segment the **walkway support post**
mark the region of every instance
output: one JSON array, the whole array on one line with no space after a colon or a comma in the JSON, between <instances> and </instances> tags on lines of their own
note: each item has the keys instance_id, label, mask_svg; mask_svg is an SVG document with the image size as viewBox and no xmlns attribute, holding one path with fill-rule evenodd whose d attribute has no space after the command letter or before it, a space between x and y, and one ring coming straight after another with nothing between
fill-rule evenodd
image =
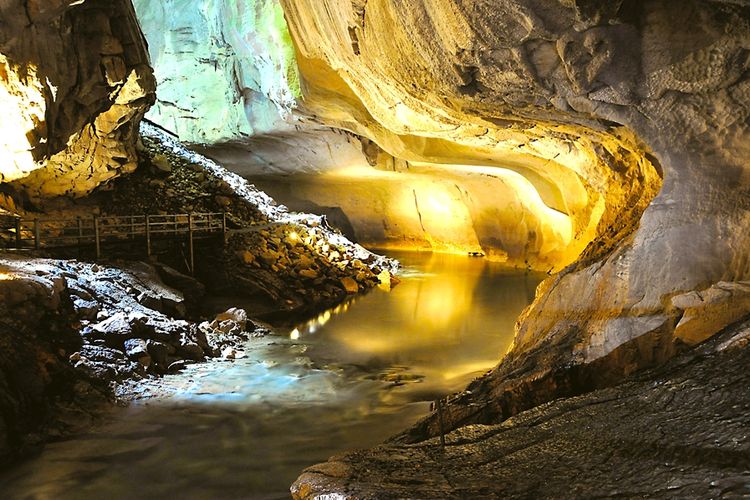
<instances>
[{"instance_id":1,"label":"walkway support post","mask_svg":"<svg viewBox=\"0 0 750 500\"><path fill-rule=\"evenodd\" d=\"M40 223L38 218L34 218L34 227L33 225L34 232L34 245L36 250L39 250L41 245L40 238Z\"/></svg>"},{"instance_id":2,"label":"walkway support post","mask_svg":"<svg viewBox=\"0 0 750 500\"><path fill-rule=\"evenodd\" d=\"M146 243L147 247L147 257L151 258L151 234L150 219L150 215L146 215L145 220Z\"/></svg>"},{"instance_id":3,"label":"walkway support post","mask_svg":"<svg viewBox=\"0 0 750 500\"><path fill-rule=\"evenodd\" d=\"M101 247L100 232L99 217L94 215L93 222L94 224L95 242L96 260L99 260L101 257Z\"/></svg>"},{"instance_id":4,"label":"walkway support post","mask_svg":"<svg viewBox=\"0 0 750 500\"><path fill-rule=\"evenodd\" d=\"M22 226L21 221L21 217L16 217L15 222L15 231L16 233L15 237L16 243L16 247L19 248L21 247L22 238L21 234Z\"/></svg>"},{"instance_id":5,"label":"walkway support post","mask_svg":"<svg viewBox=\"0 0 750 500\"><path fill-rule=\"evenodd\" d=\"M444 451L446 445L445 436L444 422L443 417L443 402L442 398L438 399L436 403L438 416L440 435L440 441L441 447Z\"/></svg>"},{"instance_id":6,"label":"walkway support post","mask_svg":"<svg viewBox=\"0 0 750 500\"><path fill-rule=\"evenodd\" d=\"M228 244L227 243L227 235L228 237L227 230L227 216L226 212L222 212L222 228L224 245Z\"/></svg>"},{"instance_id":7,"label":"walkway support post","mask_svg":"<svg viewBox=\"0 0 750 500\"><path fill-rule=\"evenodd\" d=\"M195 267L194 252L193 229L193 215L191 212L188 216L188 222L189 252L189 256L190 268L191 276L195 276Z\"/></svg>"},{"instance_id":8,"label":"walkway support post","mask_svg":"<svg viewBox=\"0 0 750 500\"><path fill-rule=\"evenodd\" d=\"M83 225L82 220L80 216L76 216L77 227L78 245L81 246L83 241Z\"/></svg>"}]
</instances>

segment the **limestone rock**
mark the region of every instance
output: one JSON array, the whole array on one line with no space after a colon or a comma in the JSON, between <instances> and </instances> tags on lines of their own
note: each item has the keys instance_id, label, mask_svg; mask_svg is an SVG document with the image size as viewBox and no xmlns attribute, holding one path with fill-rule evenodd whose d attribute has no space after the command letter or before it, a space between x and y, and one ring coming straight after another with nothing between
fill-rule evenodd
<instances>
[{"instance_id":1,"label":"limestone rock","mask_svg":"<svg viewBox=\"0 0 750 500\"><path fill-rule=\"evenodd\" d=\"M281 8L277 0L252 0L239 3L233 0L211 0L167 1L134 0L134 5L149 44L151 59L155 69L159 88L156 104L147 116L191 143L210 143L242 140L255 133L294 129L285 122L299 93L299 86L292 43L288 35Z\"/></svg>"},{"instance_id":2,"label":"limestone rock","mask_svg":"<svg viewBox=\"0 0 750 500\"><path fill-rule=\"evenodd\" d=\"M523 196L540 196L544 205L564 213L572 228L568 257L580 250L578 261L541 285L535 301L520 319L513 348L497 369L476 383L447 410L449 426L493 422L556 397L615 382L635 370L663 362L675 353L675 339L698 342L746 309L743 298L737 306L720 305L724 281L739 283L750 278L747 189L750 185L747 157L750 140L750 62L744 48L750 39L750 15L743 1L621 2L422 0L363 2L357 8L348 0L281 0L299 53L306 108L330 125L344 128L372 140L390 155L413 163L466 164L513 169L535 187ZM716 298L717 324L700 323L698 310L688 307L678 329L681 311L671 297L712 288ZM536 242L540 231L518 225L518 241ZM413 435L436 435L435 417L420 424ZM486 245L504 250L503 243Z\"/></svg>"},{"instance_id":3,"label":"limestone rock","mask_svg":"<svg viewBox=\"0 0 750 500\"><path fill-rule=\"evenodd\" d=\"M349 277L341 278L341 284L346 291L346 292L350 294L354 294L358 293L359 289L359 284L353 279Z\"/></svg>"},{"instance_id":4,"label":"limestone rock","mask_svg":"<svg viewBox=\"0 0 750 500\"><path fill-rule=\"evenodd\" d=\"M83 195L120 174L132 172L137 165L135 148L139 121L154 99L154 81L144 43L130 0L110 0L94 2L11 0L0 9L0 72L0 102L5 113L0 129L0 154L5 162L0 168L0 182L15 181L33 197L66 195L77 196Z\"/></svg>"}]
</instances>

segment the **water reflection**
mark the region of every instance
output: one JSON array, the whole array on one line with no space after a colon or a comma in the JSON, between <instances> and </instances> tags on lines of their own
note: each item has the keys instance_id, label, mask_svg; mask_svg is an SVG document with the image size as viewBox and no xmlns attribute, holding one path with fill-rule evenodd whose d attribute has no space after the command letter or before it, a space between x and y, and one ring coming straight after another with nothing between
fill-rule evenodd
<instances>
[{"instance_id":1,"label":"water reflection","mask_svg":"<svg viewBox=\"0 0 750 500\"><path fill-rule=\"evenodd\" d=\"M224 363L190 367L183 375L166 377L150 390L170 395L167 399L151 400L115 411L109 424L84 436L49 446L42 456L0 476L3 498L62 499L125 498L288 498L288 487L303 468L347 449L373 446L425 415L430 401L439 395L462 389L471 378L494 365L511 342L513 322L532 296L540 277L512 271L480 259L430 254L398 254L405 268L402 283L390 292L376 290L292 330L279 331L279 335L250 341L247 358Z\"/></svg>"},{"instance_id":2,"label":"water reflection","mask_svg":"<svg viewBox=\"0 0 750 500\"><path fill-rule=\"evenodd\" d=\"M429 390L435 393L448 392L465 383L495 364L512 342L513 326L520 312L533 299L534 291L542 276L515 271L484 260L443 254L404 254L396 254L404 266L403 282L389 293L378 291L323 315L300 328L292 330L292 336L305 340L309 344L308 355L328 367L352 365L371 371L380 367L387 370L402 369L423 377L425 385L420 391Z\"/></svg>"}]
</instances>

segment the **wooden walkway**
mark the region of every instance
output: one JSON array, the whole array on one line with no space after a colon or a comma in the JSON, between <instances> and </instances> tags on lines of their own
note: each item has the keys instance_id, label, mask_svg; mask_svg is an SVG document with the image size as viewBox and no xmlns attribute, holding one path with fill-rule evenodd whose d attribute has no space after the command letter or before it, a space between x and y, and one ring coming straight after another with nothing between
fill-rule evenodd
<instances>
[{"instance_id":1,"label":"wooden walkway","mask_svg":"<svg viewBox=\"0 0 750 500\"><path fill-rule=\"evenodd\" d=\"M228 231L226 213L197 213L189 214L115 216L81 218L39 219L15 218L15 245L10 248L20 249L50 249L94 245L97 259L101 258L103 243L125 243L141 239L145 242L147 255L151 256L153 240L176 239L187 239L189 248L190 271L194 273L194 239L221 236L225 238Z\"/></svg>"}]
</instances>

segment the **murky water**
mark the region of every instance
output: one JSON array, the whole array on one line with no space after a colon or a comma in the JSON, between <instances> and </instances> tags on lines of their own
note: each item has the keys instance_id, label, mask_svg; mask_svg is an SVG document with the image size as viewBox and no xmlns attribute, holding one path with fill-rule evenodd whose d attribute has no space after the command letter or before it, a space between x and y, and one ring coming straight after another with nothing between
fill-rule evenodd
<instances>
[{"instance_id":1,"label":"murky water","mask_svg":"<svg viewBox=\"0 0 750 500\"><path fill-rule=\"evenodd\" d=\"M0 497L40 499L161 499L288 498L288 488L303 468L346 450L372 446L402 430L425 414L434 398L463 388L472 379L494 365L511 342L514 320L531 299L541 276L508 270L502 266L467 257L423 254L397 254L404 266L403 282L391 291L377 290L293 330L249 342L247 359L190 367L184 374L164 378L156 389L172 393L167 399L149 400L115 411L109 423L75 439L49 445L41 456L0 476Z\"/></svg>"}]
</instances>

